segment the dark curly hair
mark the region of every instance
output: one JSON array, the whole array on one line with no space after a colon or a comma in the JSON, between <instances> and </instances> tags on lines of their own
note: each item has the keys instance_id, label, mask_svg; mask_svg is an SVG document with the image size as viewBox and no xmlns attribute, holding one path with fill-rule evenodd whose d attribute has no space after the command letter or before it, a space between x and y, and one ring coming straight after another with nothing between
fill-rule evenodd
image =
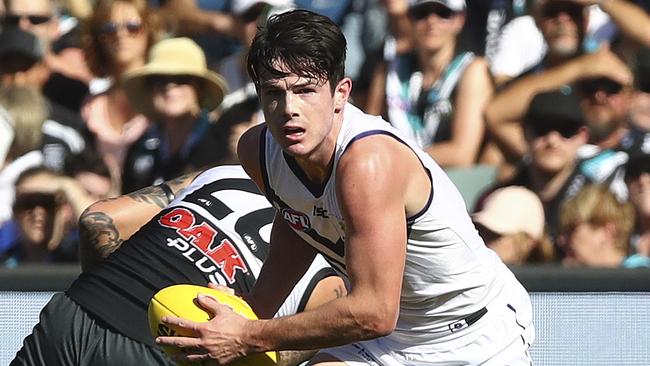
<instances>
[{"instance_id":1,"label":"dark curly hair","mask_svg":"<svg viewBox=\"0 0 650 366\"><path fill-rule=\"evenodd\" d=\"M332 93L337 83L345 76L346 40L339 27L327 17L305 10L299 9L275 15L269 18L264 27L260 28L251 45L247 59L247 67L249 75L259 89L261 74L268 73L275 77L283 77L291 73L299 76L324 82L329 80ZM285 72L278 69L280 64L290 72Z\"/></svg>"}]
</instances>

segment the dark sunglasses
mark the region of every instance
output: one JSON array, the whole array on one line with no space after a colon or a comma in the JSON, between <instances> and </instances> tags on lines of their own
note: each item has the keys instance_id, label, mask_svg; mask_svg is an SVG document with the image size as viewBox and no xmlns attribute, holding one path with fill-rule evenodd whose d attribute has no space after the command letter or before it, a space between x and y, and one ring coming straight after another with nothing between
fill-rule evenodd
<instances>
[{"instance_id":1,"label":"dark sunglasses","mask_svg":"<svg viewBox=\"0 0 650 366\"><path fill-rule=\"evenodd\" d=\"M426 4L414 7L409 12L410 17L414 20L417 21L423 20L427 18L432 14L436 14L439 18L444 19L450 19L455 13L454 11L447 7L443 5L435 3Z\"/></svg>"},{"instance_id":2,"label":"dark sunglasses","mask_svg":"<svg viewBox=\"0 0 650 366\"><path fill-rule=\"evenodd\" d=\"M33 209L36 207L42 207L48 210L54 210L58 205L57 199L54 194L48 193L35 192L33 193L23 193L17 195L14 203L13 208L15 212L20 211Z\"/></svg>"},{"instance_id":3,"label":"dark sunglasses","mask_svg":"<svg viewBox=\"0 0 650 366\"><path fill-rule=\"evenodd\" d=\"M144 25L138 21L128 21L124 23L108 22L104 23L100 28L101 34L108 36L116 36L120 29L125 29L129 35L136 35L140 33L144 29Z\"/></svg>"},{"instance_id":4,"label":"dark sunglasses","mask_svg":"<svg viewBox=\"0 0 650 366\"><path fill-rule=\"evenodd\" d=\"M549 2L543 7L542 12L542 17L546 18L546 19L559 17L558 16L563 13L567 14L572 18L579 18L583 16L583 6L571 3L565 2Z\"/></svg>"},{"instance_id":5,"label":"dark sunglasses","mask_svg":"<svg viewBox=\"0 0 650 366\"><path fill-rule=\"evenodd\" d=\"M38 25L43 24L51 20L52 18L51 16L37 15L24 15L12 14L8 14L4 16L2 21L4 25L9 26L16 26L20 23L21 19L26 19L33 25Z\"/></svg>"},{"instance_id":6,"label":"dark sunglasses","mask_svg":"<svg viewBox=\"0 0 650 366\"><path fill-rule=\"evenodd\" d=\"M580 130L581 126L576 126L575 123L567 121L566 122L560 121L555 121L555 123L550 123L547 121L537 121L537 122L529 124L528 128L533 137L540 137L545 136L554 131L558 133L565 138L570 138L576 135Z\"/></svg>"},{"instance_id":7,"label":"dark sunglasses","mask_svg":"<svg viewBox=\"0 0 650 366\"><path fill-rule=\"evenodd\" d=\"M188 85L193 83L197 79L193 76L189 75L153 75L148 77L149 84L155 87L158 86L164 86L171 83L178 85Z\"/></svg>"},{"instance_id":8,"label":"dark sunglasses","mask_svg":"<svg viewBox=\"0 0 650 366\"><path fill-rule=\"evenodd\" d=\"M600 91L601 91L608 95L614 95L620 93L623 88L623 85L617 82L607 78L597 78L595 79L585 80L579 83L579 87L582 94L586 96L592 95Z\"/></svg>"}]
</instances>

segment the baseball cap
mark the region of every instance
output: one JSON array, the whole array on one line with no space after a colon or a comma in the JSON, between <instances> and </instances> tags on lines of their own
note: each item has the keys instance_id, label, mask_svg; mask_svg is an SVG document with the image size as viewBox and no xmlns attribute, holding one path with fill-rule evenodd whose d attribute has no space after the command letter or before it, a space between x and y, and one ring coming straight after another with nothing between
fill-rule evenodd
<instances>
[{"instance_id":1,"label":"baseball cap","mask_svg":"<svg viewBox=\"0 0 650 366\"><path fill-rule=\"evenodd\" d=\"M524 127L536 137L545 135L552 131L556 131L564 137L571 137L575 135L584 124L584 118L578 97L572 90L566 90L562 89L546 92L539 93L534 96L524 117Z\"/></svg>"},{"instance_id":2,"label":"baseball cap","mask_svg":"<svg viewBox=\"0 0 650 366\"><path fill-rule=\"evenodd\" d=\"M9 55L21 55L33 60L34 61L38 61L42 59L44 53L42 44L34 34L15 27L7 27L9 28L4 28L0 34L0 58Z\"/></svg>"},{"instance_id":3,"label":"baseball cap","mask_svg":"<svg viewBox=\"0 0 650 366\"><path fill-rule=\"evenodd\" d=\"M543 238L545 219L543 206L540 200L534 192L522 186L507 186L496 190L489 194L485 200L482 209L472 215L473 221L478 224L499 235L508 235L523 232L532 238L537 240Z\"/></svg>"},{"instance_id":4,"label":"baseball cap","mask_svg":"<svg viewBox=\"0 0 650 366\"><path fill-rule=\"evenodd\" d=\"M458 12L464 11L466 7L465 0L409 0L409 9L412 10L417 7L423 5L427 4L434 3L440 4L448 8L453 11Z\"/></svg>"}]
</instances>

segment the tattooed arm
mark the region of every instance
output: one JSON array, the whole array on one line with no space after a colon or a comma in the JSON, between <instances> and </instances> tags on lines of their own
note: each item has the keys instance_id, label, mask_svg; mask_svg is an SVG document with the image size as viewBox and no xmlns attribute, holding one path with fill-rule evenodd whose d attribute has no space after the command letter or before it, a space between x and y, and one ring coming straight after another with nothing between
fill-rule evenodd
<instances>
[{"instance_id":1,"label":"tattooed arm","mask_svg":"<svg viewBox=\"0 0 650 366\"><path fill-rule=\"evenodd\" d=\"M193 180L199 172L194 172L166 182L170 192L168 192L160 186L152 186L121 196L96 202L86 209L79 218L80 255L82 271L87 271L117 249L125 241L169 203L169 193L175 196Z\"/></svg>"}]
</instances>

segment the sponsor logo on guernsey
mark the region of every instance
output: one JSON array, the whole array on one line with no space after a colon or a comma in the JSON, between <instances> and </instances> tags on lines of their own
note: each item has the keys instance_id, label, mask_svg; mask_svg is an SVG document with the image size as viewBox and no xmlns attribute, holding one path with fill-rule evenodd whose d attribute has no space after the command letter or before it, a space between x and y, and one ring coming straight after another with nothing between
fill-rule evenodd
<instances>
[{"instance_id":1,"label":"sponsor logo on guernsey","mask_svg":"<svg viewBox=\"0 0 650 366\"><path fill-rule=\"evenodd\" d=\"M311 225L309 217L305 214L299 211L288 208L283 208L281 211L282 216L289 224L294 230L301 231L306 231L310 229Z\"/></svg>"},{"instance_id":2,"label":"sponsor logo on guernsey","mask_svg":"<svg viewBox=\"0 0 650 366\"><path fill-rule=\"evenodd\" d=\"M236 274L249 272L248 267L240 255L235 245L228 236L209 225L207 220L197 224L194 212L183 208L175 208L159 218L158 222L163 226L174 229L180 237L174 238L167 238L167 245L178 250L201 271L207 274L211 282L225 285L234 283Z\"/></svg>"}]
</instances>

